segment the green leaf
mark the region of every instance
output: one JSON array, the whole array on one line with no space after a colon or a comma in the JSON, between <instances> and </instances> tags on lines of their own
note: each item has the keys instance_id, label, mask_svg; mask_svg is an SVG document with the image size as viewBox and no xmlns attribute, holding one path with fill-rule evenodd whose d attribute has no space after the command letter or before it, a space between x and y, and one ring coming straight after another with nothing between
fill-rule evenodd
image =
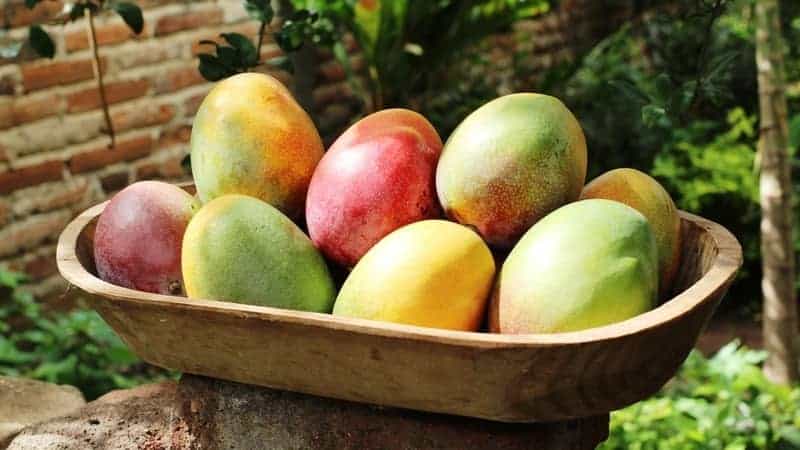
<instances>
[{"instance_id":1,"label":"green leaf","mask_svg":"<svg viewBox=\"0 0 800 450\"><path fill-rule=\"evenodd\" d=\"M29 27L29 41L32 48L41 56L51 58L55 55L55 44L47 32L39 25L33 25Z\"/></svg>"},{"instance_id":2,"label":"green leaf","mask_svg":"<svg viewBox=\"0 0 800 450\"><path fill-rule=\"evenodd\" d=\"M784 426L779 430L779 434L783 442L792 446L792 448L800 449L800 429L793 426Z\"/></svg>"},{"instance_id":3,"label":"green leaf","mask_svg":"<svg viewBox=\"0 0 800 450\"><path fill-rule=\"evenodd\" d=\"M800 147L800 113L793 115L789 121L789 144L796 152Z\"/></svg>"},{"instance_id":4,"label":"green leaf","mask_svg":"<svg viewBox=\"0 0 800 450\"><path fill-rule=\"evenodd\" d=\"M9 271L0 269L0 286L8 287L13 289L18 287L22 283L23 283L27 280L27 276L22 273Z\"/></svg>"},{"instance_id":5,"label":"green leaf","mask_svg":"<svg viewBox=\"0 0 800 450\"><path fill-rule=\"evenodd\" d=\"M69 15L70 20L75 21L80 18L83 17L85 9L87 8L87 5L80 3L75 3L70 10Z\"/></svg>"},{"instance_id":6,"label":"green leaf","mask_svg":"<svg viewBox=\"0 0 800 450\"><path fill-rule=\"evenodd\" d=\"M319 16L305 9L301 9L294 12L290 18L284 21L280 30L274 34L275 41L284 52L293 52L299 50L309 37L313 39L316 31L313 25Z\"/></svg>"},{"instance_id":7,"label":"green leaf","mask_svg":"<svg viewBox=\"0 0 800 450\"><path fill-rule=\"evenodd\" d=\"M253 20L265 23L270 23L274 16L274 11L269 0L246 0L245 5L245 9Z\"/></svg>"},{"instance_id":8,"label":"green leaf","mask_svg":"<svg viewBox=\"0 0 800 450\"><path fill-rule=\"evenodd\" d=\"M243 67L245 66L239 62L240 56L236 49L226 46L217 46L217 57L222 64L233 70L237 67Z\"/></svg>"},{"instance_id":9,"label":"green leaf","mask_svg":"<svg viewBox=\"0 0 800 450\"><path fill-rule=\"evenodd\" d=\"M635 83L630 80L622 79L617 79L607 82L610 86L620 91L620 93L632 101L642 104L650 101L650 99Z\"/></svg>"},{"instance_id":10,"label":"green leaf","mask_svg":"<svg viewBox=\"0 0 800 450\"><path fill-rule=\"evenodd\" d=\"M240 66L245 69L257 65L259 59L256 48L249 38L239 33L222 33L221 37L235 49L239 55L240 62Z\"/></svg>"},{"instance_id":11,"label":"green leaf","mask_svg":"<svg viewBox=\"0 0 800 450\"><path fill-rule=\"evenodd\" d=\"M199 61L199 65L198 69L205 80L212 81L218 81L230 75L231 75L229 68L224 64L214 55L202 54L198 54Z\"/></svg>"},{"instance_id":12,"label":"green leaf","mask_svg":"<svg viewBox=\"0 0 800 450\"><path fill-rule=\"evenodd\" d=\"M144 25L144 21L141 9L136 4L125 2L120 2L112 4L112 7L120 16L134 33L139 34L142 32Z\"/></svg>"},{"instance_id":13,"label":"green leaf","mask_svg":"<svg viewBox=\"0 0 800 450\"><path fill-rule=\"evenodd\" d=\"M268 62L271 65L292 74L294 73L294 66L291 60L286 56L281 56L270 59Z\"/></svg>"},{"instance_id":14,"label":"green leaf","mask_svg":"<svg viewBox=\"0 0 800 450\"><path fill-rule=\"evenodd\" d=\"M43 0L25 0L25 4L28 9L33 9L36 5L42 1Z\"/></svg>"},{"instance_id":15,"label":"green leaf","mask_svg":"<svg viewBox=\"0 0 800 450\"><path fill-rule=\"evenodd\" d=\"M641 111L642 121L645 126L650 127L654 127L658 125L667 118L665 109L661 107L654 104L649 104L642 107Z\"/></svg>"}]
</instances>

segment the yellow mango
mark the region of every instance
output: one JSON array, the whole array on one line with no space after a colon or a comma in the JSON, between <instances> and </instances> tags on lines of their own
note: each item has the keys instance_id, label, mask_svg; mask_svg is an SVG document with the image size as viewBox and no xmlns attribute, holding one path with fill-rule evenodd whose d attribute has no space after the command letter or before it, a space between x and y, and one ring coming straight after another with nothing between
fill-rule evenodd
<instances>
[{"instance_id":1,"label":"yellow mango","mask_svg":"<svg viewBox=\"0 0 800 450\"><path fill-rule=\"evenodd\" d=\"M336 315L455 330L474 331L480 327L495 273L495 265L491 252L477 233L462 225L442 220L425 220L402 227L389 234L372 247L358 263L345 282L336 300L333 311Z\"/></svg>"}]
</instances>

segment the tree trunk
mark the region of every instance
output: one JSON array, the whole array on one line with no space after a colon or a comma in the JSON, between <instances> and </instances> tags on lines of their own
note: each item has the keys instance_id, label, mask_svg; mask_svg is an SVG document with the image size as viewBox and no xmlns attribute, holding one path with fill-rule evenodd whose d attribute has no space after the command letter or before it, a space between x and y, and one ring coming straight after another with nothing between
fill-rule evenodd
<instances>
[{"instance_id":1,"label":"tree trunk","mask_svg":"<svg viewBox=\"0 0 800 450\"><path fill-rule=\"evenodd\" d=\"M760 201L762 210L761 231L761 246L763 262L762 288L764 299L764 311L763 328L765 348L770 353L763 369L768 378L778 383L788 383L798 380L797 307L794 286L794 267L792 209L792 194L788 148L788 131L783 58L784 49L780 29L780 16L777 0L758 0L756 8L756 58L758 74L760 114L760 132L759 149L761 165L760 182Z\"/></svg>"}]
</instances>

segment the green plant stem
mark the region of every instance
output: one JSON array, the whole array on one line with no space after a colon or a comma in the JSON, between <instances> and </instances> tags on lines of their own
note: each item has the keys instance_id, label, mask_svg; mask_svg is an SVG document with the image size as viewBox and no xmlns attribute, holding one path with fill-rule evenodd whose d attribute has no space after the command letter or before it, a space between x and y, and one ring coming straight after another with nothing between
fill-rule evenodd
<instances>
[{"instance_id":1,"label":"green plant stem","mask_svg":"<svg viewBox=\"0 0 800 450\"><path fill-rule=\"evenodd\" d=\"M715 1L709 13L709 18L705 28L704 39L698 57L696 73L697 77L687 111L691 111L696 107L699 100L701 85L705 82L705 78L707 63L707 56L708 50L711 45L712 37L712 32L716 21L722 14L725 4L725 0Z\"/></svg>"},{"instance_id":2,"label":"green plant stem","mask_svg":"<svg viewBox=\"0 0 800 450\"><path fill-rule=\"evenodd\" d=\"M109 148L112 149L115 147L115 135L111 118L103 81L103 76L101 68L93 16L91 8L84 9L84 15L87 20L87 32L90 49L92 53L92 65L95 78L97 82L97 86L101 102L107 129L110 140Z\"/></svg>"},{"instance_id":3,"label":"green plant stem","mask_svg":"<svg viewBox=\"0 0 800 450\"><path fill-rule=\"evenodd\" d=\"M265 21L261 21L263 22L260 22L260 26L258 35L257 52L257 60L260 61L261 59L261 52L263 41L264 36L266 31L267 24Z\"/></svg>"}]
</instances>

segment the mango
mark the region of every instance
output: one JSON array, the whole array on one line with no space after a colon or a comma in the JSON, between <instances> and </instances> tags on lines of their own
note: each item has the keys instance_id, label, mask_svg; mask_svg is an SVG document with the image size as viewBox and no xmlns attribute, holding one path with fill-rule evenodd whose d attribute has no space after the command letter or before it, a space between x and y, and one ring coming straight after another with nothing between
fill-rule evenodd
<instances>
[{"instance_id":1,"label":"mango","mask_svg":"<svg viewBox=\"0 0 800 450\"><path fill-rule=\"evenodd\" d=\"M142 181L130 185L114 195L99 217L94 237L94 256L99 277L105 281L131 289L162 294L183 295L184 291L181 266L181 248L184 232L199 204L190 194L178 187L167 183L154 181Z\"/></svg>"},{"instance_id":2,"label":"mango","mask_svg":"<svg viewBox=\"0 0 800 450\"><path fill-rule=\"evenodd\" d=\"M558 209L541 220L526 233L512 250L502 266L493 294L489 317L490 331L513 334L569 332L605 325L628 319L651 309L655 303L658 286L658 265L656 241L652 230L646 218L633 208L615 201L600 199L593 199L575 202Z\"/></svg>"},{"instance_id":3,"label":"mango","mask_svg":"<svg viewBox=\"0 0 800 450\"><path fill-rule=\"evenodd\" d=\"M182 261L185 285L188 298L218 300L316 312L331 312L335 295L335 287L325 262L306 235L289 219L272 206L253 197L233 194L218 197L204 205L196 214L188 225L183 241Z\"/></svg>"},{"instance_id":4,"label":"mango","mask_svg":"<svg viewBox=\"0 0 800 450\"><path fill-rule=\"evenodd\" d=\"M454 330L474 331L480 328L495 272L494 260L487 246L475 232L461 225L441 220L425 220L402 227L386 236L367 252L347 278L337 298L333 311L335 315Z\"/></svg>"},{"instance_id":5,"label":"mango","mask_svg":"<svg viewBox=\"0 0 800 450\"><path fill-rule=\"evenodd\" d=\"M434 175L442 144L437 132L424 117L412 111L403 109L389 109L372 114L360 120L343 133L334 143L317 166L310 183L306 204L306 218L310 237L316 246L330 259L345 267L353 267L365 253L382 238L399 227L417 221L441 216L435 192Z\"/></svg>"},{"instance_id":6,"label":"mango","mask_svg":"<svg viewBox=\"0 0 800 450\"><path fill-rule=\"evenodd\" d=\"M540 219L562 205L577 199L585 181L587 161L586 141L578 121L559 99L546 95L530 93L519 93L501 97L491 101L471 113L456 129L445 144L436 173L436 186L440 202L449 217L463 224L475 227L489 244L501 249L511 248L521 235Z\"/></svg>"},{"instance_id":7,"label":"mango","mask_svg":"<svg viewBox=\"0 0 800 450\"><path fill-rule=\"evenodd\" d=\"M243 194L261 199L293 218L302 214L307 190L312 174L324 151L322 141L311 119L279 81L269 75L253 73L245 73L230 77L216 84L203 101L194 119L191 137L191 166L198 194L203 204L224 194Z\"/></svg>"},{"instance_id":8,"label":"mango","mask_svg":"<svg viewBox=\"0 0 800 450\"><path fill-rule=\"evenodd\" d=\"M647 218L654 232L658 249L661 292L662 296L668 292L677 273L679 267L681 247L681 220L674 202L668 193L659 182L648 175L632 168L621 168L609 171L599 176L586 185L581 194L581 199L602 198L621 202L637 210Z\"/></svg>"}]
</instances>

